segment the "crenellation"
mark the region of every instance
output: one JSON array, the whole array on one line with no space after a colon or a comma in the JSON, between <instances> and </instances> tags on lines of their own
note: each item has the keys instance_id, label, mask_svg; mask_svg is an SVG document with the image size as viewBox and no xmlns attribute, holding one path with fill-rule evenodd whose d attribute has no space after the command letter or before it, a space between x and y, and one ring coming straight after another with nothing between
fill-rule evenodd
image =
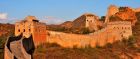
<instances>
[{"instance_id":1,"label":"crenellation","mask_svg":"<svg viewBox=\"0 0 140 59\"><path fill-rule=\"evenodd\" d=\"M117 24L118 25L120 24L123 25L121 24L126 25L131 25L131 22L129 21L115 21L107 23L109 25L113 25Z\"/></svg>"}]
</instances>

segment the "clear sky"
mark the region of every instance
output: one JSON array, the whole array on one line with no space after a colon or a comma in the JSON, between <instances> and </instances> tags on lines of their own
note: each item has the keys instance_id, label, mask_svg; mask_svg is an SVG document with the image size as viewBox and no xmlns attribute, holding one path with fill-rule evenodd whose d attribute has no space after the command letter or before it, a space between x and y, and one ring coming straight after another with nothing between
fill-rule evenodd
<instances>
[{"instance_id":1,"label":"clear sky","mask_svg":"<svg viewBox=\"0 0 140 59\"><path fill-rule=\"evenodd\" d=\"M40 20L47 23L59 23L63 21L69 20L73 20L81 15L85 13L92 13L97 15L98 16L102 16L106 14L107 8L109 5L113 4L117 6L129 6L133 8L137 8L140 7L140 0L0 0L0 22L8 22L13 23L18 20L24 19L25 16L31 15L35 16Z\"/></svg>"}]
</instances>

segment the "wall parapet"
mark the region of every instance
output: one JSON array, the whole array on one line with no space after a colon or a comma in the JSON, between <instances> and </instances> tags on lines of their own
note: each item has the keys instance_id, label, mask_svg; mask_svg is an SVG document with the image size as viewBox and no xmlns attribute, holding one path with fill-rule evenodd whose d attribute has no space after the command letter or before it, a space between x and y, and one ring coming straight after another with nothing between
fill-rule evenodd
<instances>
[{"instance_id":1,"label":"wall parapet","mask_svg":"<svg viewBox=\"0 0 140 59\"><path fill-rule=\"evenodd\" d=\"M120 25L118 24L125 25L131 25L131 22L129 21L115 21L107 23L107 25Z\"/></svg>"}]
</instances>

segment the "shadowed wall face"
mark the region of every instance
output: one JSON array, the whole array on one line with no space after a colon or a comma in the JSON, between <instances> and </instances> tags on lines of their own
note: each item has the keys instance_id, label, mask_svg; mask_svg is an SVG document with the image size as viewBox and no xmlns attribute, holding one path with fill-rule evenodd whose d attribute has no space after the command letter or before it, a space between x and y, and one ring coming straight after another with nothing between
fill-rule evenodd
<instances>
[{"instance_id":1,"label":"shadowed wall face","mask_svg":"<svg viewBox=\"0 0 140 59\"><path fill-rule=\"evenodd\" d=\"M42 43L46 43L46 38L47 38L46 34L47 36L46 31L46 25L43 23L34 22L33 25L33 34L32 32L33 36L33 39L36 46Z\"/></svg>"}]
</instances>

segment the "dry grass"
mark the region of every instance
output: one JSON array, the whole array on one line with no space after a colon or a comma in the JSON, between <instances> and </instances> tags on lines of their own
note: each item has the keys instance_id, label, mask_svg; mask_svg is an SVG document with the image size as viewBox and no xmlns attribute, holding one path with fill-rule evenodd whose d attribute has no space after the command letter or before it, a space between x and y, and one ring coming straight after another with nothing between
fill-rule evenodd
<instances>
[{"instance_id":1,"label":"dry grass","mask_svg":"<svg viewBox=\"0 0 140 59\"><path fill-rule=\"evenodd\" d=\"M77 48L76 46L73 48L64 48L55 43L49 44L51 43L42 44L39 46L37 47L39 48L35 49L34 58L37 59L41 58L44 59L120 59L120 56L123 55L124 55L129 58L133 58L133 55L136 55L136 53L140 53L140 49L139 48L135 46L136 41L134 37L130 37L129 40L124 39L121 41L116 42L112 44L109 43L107 44L103 47L98 46L94 48L93 48L90 46L88 46L84 48Z\"/></svg>"}]
</instances>

